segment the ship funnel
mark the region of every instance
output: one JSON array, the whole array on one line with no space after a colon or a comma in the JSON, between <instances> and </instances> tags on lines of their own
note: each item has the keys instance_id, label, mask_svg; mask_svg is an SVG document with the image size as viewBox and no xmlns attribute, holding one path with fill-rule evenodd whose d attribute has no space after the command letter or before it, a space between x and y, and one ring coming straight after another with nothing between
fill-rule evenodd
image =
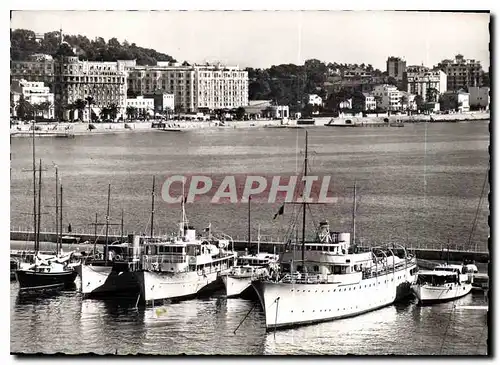
<instances>
[{"instance_id":1,"label":"ship funnel","mask_svg":"<svg viewBox=\"0 0 500 365\"><path fill-rule=\"evenodd\" d=\"M319 223L318 238L320 242L330 241L330 234L329 225L327 221L323 221Z\"/></svg>"},{"instance_id":2,"label":"ship funnel","mask_svg":"<svg viewBox=\"0 0 500 365\"><path fill-rule=\"evenodd\" d=\"M141 237L137 235L131 234L129 235L128 236L128 241L131 245L132 251L132 257L134 258L138 258L140 255L140 251Z\"/></svg>"},{"instance_id":3,"label":"ship funnel","mask_svg":"<svg viewBox=\"0 0 500 365\"><path fill-rule=\"evenodd\" d=\"M185 240L188 241L192 241L196 240L196 231L193 227L189 226L190 227L186 227L185 232Z\"/></svg>"}]
</instances>

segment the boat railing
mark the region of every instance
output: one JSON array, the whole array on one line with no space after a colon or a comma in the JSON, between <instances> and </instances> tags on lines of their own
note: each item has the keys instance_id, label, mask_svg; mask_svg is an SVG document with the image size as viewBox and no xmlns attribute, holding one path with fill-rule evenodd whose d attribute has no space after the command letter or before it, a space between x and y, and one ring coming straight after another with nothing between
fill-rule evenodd
<instances>
[{"instance_id":1,"label":"boat railing","mask_svg":"<svg viewBox=\"0 0 500 365\"><path fill-rule=\"evenodd\" d=\"M323 275L315 274L310 274L306 273L300 274L296 273L292 274L288 273L283 276L280 281L284 283L310 284L326 283L326 279Z\"/></svg>"},{"instance_id":2,"label":"boat railing","mask_svg":"<svg viewBox=\"0 0 500 365\"><path fill-rule=\"evenodd\" d=\"M164 264L183 263L186 262L185 257L186 256L176 255L144 255L142 258L142 265L145 266L153 266L157 265Z\"/></svg>"}]
</instances>

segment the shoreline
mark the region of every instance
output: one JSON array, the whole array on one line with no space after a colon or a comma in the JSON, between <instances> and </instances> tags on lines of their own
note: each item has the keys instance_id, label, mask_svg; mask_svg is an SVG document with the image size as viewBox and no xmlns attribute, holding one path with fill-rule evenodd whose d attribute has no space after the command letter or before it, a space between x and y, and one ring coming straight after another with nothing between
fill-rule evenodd
<instances>
[{"instance_id":1,"label":"shoreline","mask_svg":"<svg viewBox=\"0 0 500 365\"><path fill-rule=\"evenodd\" d=\"M395 127L407 124L432 123L443 123L482 122L490 120L490 113L479 113L475 114L439 115L398 116L354 117L333 118L329 117L316 117L314 125L303 125L297 124L297 120L290 120L284 123L280 120L231 121L226 122L224 126L218 125L219 121L200 121L196 122L186 121L172 121L166 125L171 125L172 132L186 132L205 129L213 130L224 129L275 128L302 128L327 127ZM146 132L160 132L158 128L152 128L152 122L91 123L95 129L89 129L89 123L49 123L40 125L41 130L35 132L35 137L70 138L81 136ZM23 138L32 137L33 133L29 129L31 125L24 125L11 127L10 136L14 138ZM390 120L386 123L384 119ZM345 123L350 120L350 124Z\"/></svg>"}]
</instances>

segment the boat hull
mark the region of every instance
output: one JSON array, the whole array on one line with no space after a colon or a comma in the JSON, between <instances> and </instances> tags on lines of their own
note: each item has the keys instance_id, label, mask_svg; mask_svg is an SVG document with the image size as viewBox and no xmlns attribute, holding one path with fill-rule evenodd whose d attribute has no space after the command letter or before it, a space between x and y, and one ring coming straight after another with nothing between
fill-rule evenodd
<instances>
[{"instance_id":1,"label":"boat hull","mask_svg":"<svg viewBox=\"0 0 500 365\"><path fill-rule=\"evenodd\" d=\"M202 274L194 271L192 272L174 273L150 271L137 271L134 274L139 285L140 291L140 302L147 304L157 300L174 299L185 299L194 296L200 292L215 289L220 283L217 272Z\"/></svg>"},{"instance_id":2,"label":"boat hull","mask_svg":"<svg viewBox=\"0 0 500 365\"><path fill-rule=\"evenodd\" d=\"M245 277L241 277L229 275L223 275L222 278L224 285L227 297L236 297L243 296L243 294L249 291L253 291L252 286L252 277L250 276Z\"/></svg>"},{"instance_id":3,"label":"boat hull","mask_svg":"<svg viewBox=\"0 0 500 365\"><path fill-rule=\"evenodd\" d=\"M38 272L30 270L17 270L15 274L21 291L67 288L73 286L77 275L77 271L49 272Z\"/></svg>"},{"instance_id":4,"label":"boat hull","mask_svg":"<svg viewBox=\"0 0 500 365\"><path fill-rule=\"evenodd\" d=\"M113 266L82 265L78 265L77 270L81 280L81 293L89 297L115 294L128 295L136 295L139 291L139 285L133 272L120 272L113 270Z\"/></svg>"},{"instance_id":5,"label":"boat hull","mask_svg":"<svg viewBox=\"0 0 500 365\"><path fill-rule=\"evenodd\" d=\"M410 274L410 270L415 269L415 264L404 269L375 277L362 280L356 283L342 285L337 283L325 284L307 284L264 281L254 281L252 285L256 291L265 314L267 331L276 328L287 328L350 317L374 310L389 305L411 293L409 284L415 282L415 275Z\"/></svg>"},{"instance_id":6,"label":"boat hull","mask_svg":"<svg viewBox=\"0 0 500 365\"><path fill-rule=\"evenodd\" d=\"M443 286L417 285L412 285L412 290L417 298L420 304L431 304L449 301L462 297L470 293L472 289L472 285L469 283L463 283L461 284L447 284Z\"/></svg>"}]
</instances>

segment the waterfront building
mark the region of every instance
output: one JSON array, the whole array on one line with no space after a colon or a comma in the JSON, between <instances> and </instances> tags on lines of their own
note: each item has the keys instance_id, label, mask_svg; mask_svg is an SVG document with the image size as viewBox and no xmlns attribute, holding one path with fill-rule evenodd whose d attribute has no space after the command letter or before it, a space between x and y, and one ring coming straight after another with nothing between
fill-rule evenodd
<instances>
[{"instance_id":1,"label":"waterfront building","mask_svg":"<svg viewBox=\"0 0 500 365\"><path fill-rule=\"evenodd\" d=\"M477 109L489 110L490 102L490 87L469 87L468 90L470 98L469 103L470 107Z\"/></svg>"},{"instance_id":2,"label":"waterfront building","mask_svg":"<svg viewBox=\"0 0 500 365\"><path fill-rule=\"evenodd\" d=\"M320 106L323 104L323 100L322 99L319 95L315 94L308 94L306 98L307 105L308 104L315 106Z\"/></svg>"},{"instance_id":3,"label":"waterfront building","mask_svg":"<svg viewBox=\"0 0 500 365\"><path fill-rule=\"evenodd\" d=\"M386 63L387 67L387 73L389 77L393 77L395 79L399 81L402 81L404 77L404 73L406 72L406 62L402 58L396 57L391 56L390 58L389 56Z\"/></svg>"},{"instance_id":4,"label":"waterfront building","mask_svg":"<svg viewBox=\"0 0 500 365\"><path fill-rule=\"evenodd\" d=\"M45 82L50 88L54 80L54 61L52 56L43 54L36 54L29 57L29 60L25 61L11 61L10 70L11 80L20 79L36 82Z\"/></svg>"},{"instance_id":5,"label":"waterfront building","mask_svg":"<svg viewBox=\"0 0 500 365\"><path fill-rule=\"evenodd\" d=\"M131 107L135 109L136 110L136 114L141 115L150 115L150 116L154 114L154 107L155 107L153 98L145 98L142 96L138 96L135 98L127 98L126 101L126 106L127 108Z\"/></svg>"},{"instance_id":6,"label":"waterfront building","mask_svg":"<svg viewBox=\"0 0 500 365\"><path fill-rule=\"evenodd\" d=\"M143 95L146 98L153 99L154 103L154 111L159 114L168 113L173 113L175 108L175 98L173 94L166 93L162 91L157 91L150 94Z\"/></svg>"},{"instance_id":7,"label":"waterfront building","mask_svg":"<svg viewBox=\"0 0 500 365\"><path fill-rule=\"evenodd\" d=\"M483 86L483 78L484 72L479 61L472 59L465 59L463 55L457 54L454 60L447 59L440 62L436 67L445 72L447 76L447 89L450 90L457 91L460 89L466 89L469 87L476 87Z\"/></svg>"},{"instance_id":8,"label":"waterfront building","mask_svg":"<svg viewBox=\"0 0 500 365\"><path fill-rule=\"evenodd\" d=\"M11 116L17 116L17 110L21 97L35 108L36 116L48 119L54 118L54 94L50 92L49 87L42 82L35 82L22 79L20 80L13 80L11 84Z\"/></svg>"},{"instance_id":9,"label":"waterfront building","mask_svg":"<svg viewBox=\"0 0 500 365\"><path fill-rule=\"evenodd\" d=\"M387 84L377 85L374 89L373 94L377 102L377 107L389 111L396 111L401 110L401 95L399 91L396 86L391 85Z\"/></svg>"},{"instance_id":10,"label":"waterfront building","mask_svg":"<svg viewBox=\"0 0 500 365\"><path fill-rule=\"evenodd\" d=\"M353 99L351 98L346 100L345 100L339 103L339 109L352 109L353 107Z\"/></svg>"},{"instance_id":11,"label":"waterfront building","mask_svg":"<svg viewBox=\"0 0 500 365\"><path fill-rule=\"evenodd\" d=\"M401 101L401 109L404 111L413 111L417 110L416 97L416 95L405 91L400 91Z\"/></svg>"},{"instance_id":12,"label":"waterfront building","mask_svg":"<svg viewBox=\"0 0 500 365\"><path fill-rule=\"evenodd\" d=\"M281 105L273 105L272 100L250 100L248 106L244 107L245 113L249 119L260 119L264 118L275 119L285 119L290 118L289 106Z\"/></svg>"},{"instance_id":13,"label":"waterfront building","mask_svg":"<svg viewBox=\"0 0 500 365\"><path fill-rule=\"evenodd\" d=\"M177 111L188 112L195 112L202 110L232 109L248 105L248 72L241 70L238 66L210 65L180 65L176 63L159 62L157 66L142 66L128 67L128 88L133 92L143 95L147 95L158 92L173 94Z\"/></svg>"},{"instance_id":14,"label":"waterfront building","mask_svg":"<svg viewBox=\"0 0 500 365\"><path fill-rule=\"evenodd\" d=\"M377 109L376 100L373 94L369 93L363 93L364 100L363 105L363 110L365 111L369 111Z\"/></svg>"},{"instance_id":15,"label":"waterfront building","mask_svg":"<svg viewBox=\"0 0 500 365\"><path fill-rule=\"evenodd\" d=\"M341 76L344 78L368 78L372 76L370 72L369 73L366 69L359 67L353 67L353 66L348 68L341 71Z\"/></svg>"},{"instance_id":16,"label":"waterfront building","mask_svg":"<svg viewBox=\"0 0 500 365\"><path fill-rule=\"evenodd\" d=\"M424 66L408 66L407 71L407 80L406 91L416 95L420 95L424 101L436 101L440 94L444 93L447 89L447 76L441 69L435 69L431 70ZM428 93L431 88L436 90L433 100L428 100L432 95Z\"/></svg>"},{"instance_id":17,"label":"waterfront building","mask_svg":"<svg viewBox=\"0 0 500 365\"><path fill-rule=\"evenodd\" d=\"M462 90L454 91L450 90L442 94L439 101L440 106L440 110L444 111L448 111L467 112L470 110L469 101L469 93Z\"/></svg>"},{"instance_id":18,"label":"waterfront building","mask_svg":"<svg viewBox=\"0 0 500 365\"><path fill-rule=\"evenodd\" d=\"M81 100L85 101L87 97L92 97L94 101L91 106L93 114L99 115L103 108L116 108L116 112L118 118L125 118L127 89L125 65L124 61L108 62L80 61L77 57L63 57L55 62L55 70L54 90L56 106L56 115L65 120L70 118L70 110L74 110L76 100ZM81 112L83 121L90 121L89 108L85 107Z\"/></svg>"}]
</instances>

